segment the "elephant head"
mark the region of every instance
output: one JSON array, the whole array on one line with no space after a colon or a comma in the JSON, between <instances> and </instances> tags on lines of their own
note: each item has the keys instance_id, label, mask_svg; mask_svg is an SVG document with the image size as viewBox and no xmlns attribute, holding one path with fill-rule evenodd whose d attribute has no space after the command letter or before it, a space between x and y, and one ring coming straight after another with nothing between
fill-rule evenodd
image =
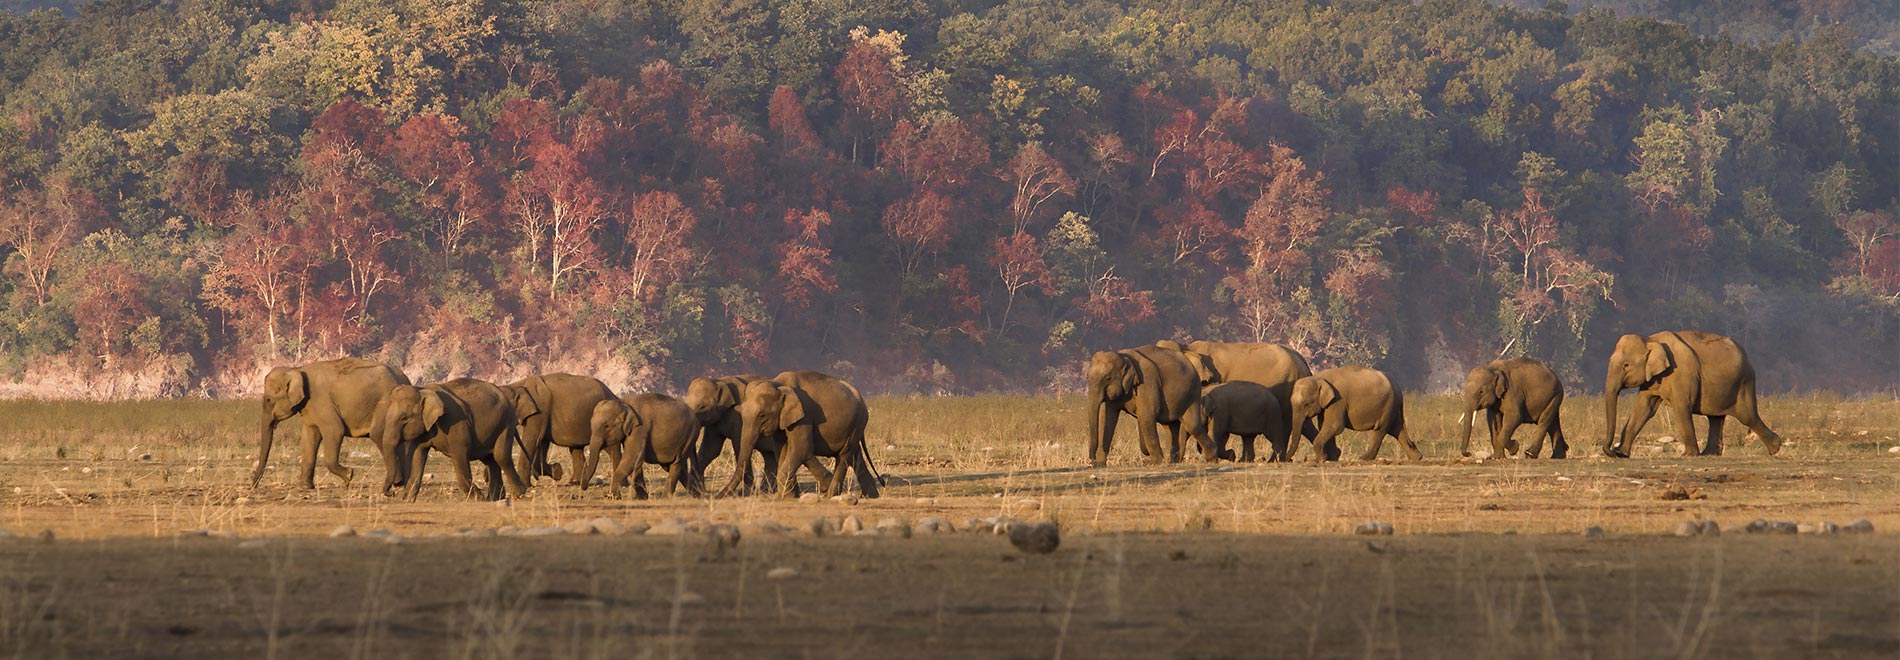
<instances>
[{"instance_id":1,"label":"elephant head","mask_svg":"<svg viewBox=\"0 0 1900 660\"><path fill-rule=\"evenodd\" d=\"M698 420L703 425L713 425L729 411L739 407L740 387L729 379L714 379L701 377L692 380L683 399Z\"/></svg>"},{"instance_id":2,"label":"elephant head","mask_svg":"<svg viewBox=\"0 0 1900 660\"><path fill-rule=\"evenodd\" d=\"M589 448L596 448L611 444L625 443L631 438L639 437L638 428L645 422L636 409L621 400L609 399L595 405L590 422L591 434ZM579 478L583 491L588 487L598 467L599 452L591 453L591 458L581 470ZM645 450L644 446L623 446L622 451L634 453L630 460L640 461Z\"/></svg>"},{"instance_id":3,"label":"elephant head","mask_svg":"<svg viewBox=\"0 0 1900 660\"><path fill-rule=\"evenodd\" d=\"M1675 368L1677 359L1670 347L1662 342L1650 341L1637 334L1627 334L1620 337L1608 362L1604 391L1606 440L1604 447L1607 452L1616 436L1618 395L1623 389L1647 387L1655 383Z\"/></svg>"},{"instance_id":4,"label":"elephant head","mask_svg":"<svg viewBox=\"0 0 1900 660\"><path fill-rule=\"evenodd\" d=\"M275 426L300 412L309 399L308 386L308 375L299 367L277 367L269 371L265 379L262 400L263 417L259 442L259 456L254 469L252 486L256 486L266 467L273 440Z\"/></svg>"},{"instance_id":5,"label":"elephant head","mask_svg":"<svg viewBox=\"0 0 1900 660\"><path fill-rule=\"evenodd\" d=\"M1100 351L1093 355L1086 372L1090 410L1090 460L1095 465L1105 465L1119 418L1122 403L1135 396L1144 379L1134 357L1120 351Z\"/></svg>"},{"instance_id":6,"label":"elephant head","mask_svg":"<svg viewBox=\"0 0 1900 660\"><path fill-rule=\"evenodd\" d=\"M1319 377L1306 377L1295 382L1289 400L1289 404L1292 411L1292 428L1296 429L1303 428L1308 421L1318 416L1339 398L1339 393L1335 385L1329 381Z\"/></svg>"},{"instance_id":7,"label":"elephant head","mask_svg":"<svg viewBox=\"0 0 1900 660\"><path fill-rule=\"evenodd\" d=\"M751 451L758 447L762 438L775 438L789 431L797 425L817 422L809 416L807 408L797 391L776 381L762 380L748 383L739 396L739 404L736 409L742 420L738 459L742 464L749 463ZM767 466L768 472L776 466Z\"/></svg>"},{"instance_id":8,"label":"elephant head","mask_svg":"<svg viewBox=\"0 0 1900 660\"><path fill-rule=\"evenodd\" d=\"M1508 376L1503 370L1488 366L1473 368L1468 374L1462 393L1462 407L1460 420L1461 434L1461 452L1467 457L1472 427L1476 425L1478 412L1496 409L1501 403L1508 386ZM1498 430L1495 426L1498 422L1496 415L1487 415L1494 435Z\"/></svg>"},{"instance_id":9,"label":"elephant head","mask_svg":"<svg viewBox=\"0 0 1900 660\"><path fill-rule=\"evenodd\" d=\"M413 482L417 475L407 475L408 467L405 461L412 443L421 440L425 434L437 429L450 404L445 393L436 390L420 388L412 385L398 385L385 394L372 428L371 437L382 451L387 475L384 491L388 495L389 488L405 481Z\"/></svg>"},{"instance_id":10,"label":"elephant head","mask_svg":"<svg viewBox=\"0 0 1900 660\"><path fill-rule=\"evenodd\" d=\"M524 423L534 416L543 413L539 400L545 398L530 380L516 383L500 386L504 393L509 397L514 408L517 423Z\"/></svg>"}]
</instances>

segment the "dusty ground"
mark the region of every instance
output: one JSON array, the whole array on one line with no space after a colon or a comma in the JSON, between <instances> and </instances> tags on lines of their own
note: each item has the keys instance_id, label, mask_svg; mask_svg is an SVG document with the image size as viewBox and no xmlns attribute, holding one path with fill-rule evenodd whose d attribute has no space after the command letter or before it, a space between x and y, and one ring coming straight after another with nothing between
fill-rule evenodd
<instances>
[{"instance_id":1,"label":"dusty ground","mask_svg":"<svg viewBox=\"0 0 1900 660\"><path fill-rule=\"evenodd\" d=\"M1023 411L989 418L979 401L875 401L886 496L852 505L755 498L621 501L548 483L507 506L455 498L440 462L420 504L390 502L367 487L381 475L365 444L352 444L353 487L322 474L314 493L286 487L296 463L282 442L262 488L247 487L251 449L244 410L141 411L119 429L93 415L54 414L0 431L0 528L28 537L50 529L57 540L0 540L0 656L23 657L982 657L1684 657L1895 657L1900 651L1900 466L1892 401L1783 405L1781 432L1797 441L1776 458L1731 435L1727 457L1684 459L1653 430L1635 460L1592 459L1586 407L1574 460L1458 460L1445 423L1421 422L1425 462L1142 466L1125 438L1111 468L1078 467L1074 430L1032 414L1061 402L1022 400ZM724 553L700 537L437 538L460 529L547 526L592 517L651 522L673 518L740 523L770 518L797 528L818 517L966 519L999 514L1060 522L1066 541L1052 556L1024 556L993 535L893 538L751 535ZM1671 537L1679 522L1704 517L1735 527L1755 518L1804 522L1871 520L1873 535ZM393 530L407 542L326 538L338 524ZM1395 537L1351 537L1352 526L1373 519L1394 525ZM181 537L193 529L235 534L235 538Z\"/></svg>"}]
</instances>

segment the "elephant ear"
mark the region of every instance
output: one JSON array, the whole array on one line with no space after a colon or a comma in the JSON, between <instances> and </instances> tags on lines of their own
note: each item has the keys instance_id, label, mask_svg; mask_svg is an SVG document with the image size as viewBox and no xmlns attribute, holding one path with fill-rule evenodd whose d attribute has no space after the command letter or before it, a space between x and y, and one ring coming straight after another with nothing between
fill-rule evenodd
<instances>
[{"instance_id":1,"label":"elephant ear","mask_svg":"<svg viewBox=\"0 0 1900 660\"><path fill-rule=\"evenodd\" d=\"M528 386L508 386L513 396L515 412L518 420L526 420L542 412L535 398L533 392Z\"/></svg>"},{"instance_id":2,"label":"elephant ear","mask_svg":"<svg viewBox=\"0 0 1900 660\"><path fill-rule=\"evenodd\" d=\"M630 437L634 428L645 423L644 419L640 415L636 407L628 404L622 403L618 406L621 417L621 426L625 435Z\"/></svg>"},{"instance_id":3,"label":"elephant ear","mask_svg":"<svg viewBox=\"0 0 1900 660\"><path fill-rule=\"evenodd\" d=\"M725 378L715 382L716 395L715 406L721 408L736 408L739 404L740 391L743 387L743 382L735 378Z\"/></svg>"},{"instance_id":4,"label":"elephant ear","mask_svg":"<svg viewBox=\"0 0 1900 660\"><path fill-rule=\"evenodd\" d=\"M797 392L791 388L780 385L778 389L783 398L780 413L781 429L789 429L804 420L807 416L807 412L803 403Z\"/></svg>"},{"instance_id":5,"label":"elephant ear","mask_svg":"<svg viewBox=\"0 0 1900 660\"><path fill-rule=\"evenodd\" d=\"M422 414L422 420L425 428L435 428L440 420L446 414L446 394L436 391L426 391L423 397Z\"/></svg>"},{"instance_id":6,"label":"elephant ear","mask_svg":"<svg viewBox=\"0 0 1900 660\"><path fill-rule=\"evenodd\" d=\"M308 397L307 384L307 374L301 369L290 369L287 374L286 389L287 399L295 405L299 406L306 402Z\"/></svg>"},{"instance_id":7,"label":"elephant ear","mask_svg":"<svg viewBox=\"0 0 1900 660\"><path fill-rule=\"evenodd\" d=\"M1505 371L1496 368L1490 370L1490 381L1488 391L1488 395L1491 401L1496 402L1501 402L1508 387L1508 377Z\"/></svg>"},{"instance_id":8,"label":"elephant ear","mask_svg":"<svg viewBox=\"0 0 1900 660\"><path fill-rule=\"evenodd\" d=\"M1185 350L1183 352L1195 369L1200 380L1200 384L1206 384L1219 382L1221 377L1218 371L1214 366L1210 357L1204 354Z\"/></svg>"},{"instance_id":9,"label":"elephant ear","mask_svg":"<svg viewBox=\"0 0 1900 660\"><path fill-rule=\"evenodd\" d=\"M1321 379L1316 384L1316 400L1318 408L1325 408L1331 406L1339 397L1339 393L1335 385L1329 381Z\"/></svg>"},{"instance_id":10,"label":"elephant ear","mask_svg":"<svg viewBox=\"0 0 1900 660\"><path fill-rule=\"evenodd\" d=\"M1125 396L1131 396L1143 381L1143 377L1138 366L1138 360L1126 353L1122 353L1119 377L1122 390Z\"/></svg>"},{"instance_id":11,"label":"elephant ear","mask_svg":"<svg viewBox=\"0 0 1900 660\"><path fill-rule=\"evenodd\" d=\"M1665 345L1658 342L1650 342L1647 347L1648 351L1645 363L1645 382L1653 381L1674 367L1673 352Z\"/></svg>"}]
</instances>

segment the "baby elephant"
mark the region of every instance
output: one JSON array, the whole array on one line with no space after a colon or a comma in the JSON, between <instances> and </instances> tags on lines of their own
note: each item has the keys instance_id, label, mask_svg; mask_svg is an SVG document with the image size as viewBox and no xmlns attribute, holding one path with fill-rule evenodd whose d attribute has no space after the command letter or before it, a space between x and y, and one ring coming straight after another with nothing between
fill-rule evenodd
<instances>
[{"instance_id":1,"label":"baby elephant","mask_svg":"<svg viewBox=\"0 0 1900 660\"><path fill-rule=\"evenodd\" d=\"M1568 448L1560 423L1560 408L1564 397L1562 384L1556 375L1543 364L1527 357L1493 361L1485 366L1471 369L1463 390L1463 414L1460 420L1462 438L1459 451L1468 457L1471 431L1477 420L1477 410L1485 411L1494 456L1501 457L1516 453L1518 446L1512 435L1520 425L1529 422L1537 426L1536 440L1523 452L1526 458L1537 458L1547 437L1552 441L1551 459L1566 458Z\"/></svg>"},{"instance_id":2,"label":"baby elephant","mask_svg":"<svg viewBox=\"0 0 1900 660\"><path fill-rule=\"evenodd\" d=\"M388 391L379 402L371 433L382 450L388 474L383 493L406 478L406 501L416 501L430 448L448 455L455 468L458 486L471 496L480 496L473 484L469 461L480 461L488 467L488 499L497 500L504 498L504 475L506 492L519 495L525 488L513 464L513 447L519 443L511 400L499 387L485 381L463 378L423 387L401 384ZM400 464L404 457L410 459L406 470Z\"/></svg>"},{"instance_id":3,"label":"baby elephant","mask_svg":"<svg viewBox=\"0 0 1900 660\"><path fill-rule=\"evenodd\" d=\"M1289 434L1284 408L1270 389L1257 383L1242 381L1234 381L1204 388L1201 404L1206 413L1209 438L1222 459L1234 460L1234 452L1226 447L1229 434L1240 436L1242 444L1241 461L1250 462L1255 460L1255 440L1263 434L1270 443L1269 462L1290 460L1288 442Z\"/></svg>"},{"instance_id":4,"label":"baby elephant","mask_svg":"<svg viewBox=\"0 0 1900 660\"><path fill-rule=\"evenodd\" d=\"M1337 456L1336 437L1346 429L1371 432L1371 441L1361 460L1372 460L1377 457L1385 436L1395 436L1410 459L1417 460L1422 456L1405 430L1402 396L1384 373L1374 369L1357 366L1346 366L1326 370L1295 381L1290 400L1293 416L1291 428L1301 428L1311 419L1317 418L1318 435L1313 438L1312 462L1317 463L1326 458Z\"/></svg>"},{"instance_id":5,"label":"baby elephant","mask_svg":"<svg viewBox=\"0 0 1900 660\"><path fill-rule=\"evenodd\" d=\"M646 499L648 495L644 480L643 464L652 463L666 467L668 475L663 487L669 495L677 485L684 485L690 494L699 495L702 466L698 464L695 442L701 432L701 426L691 408L679 399L662 394L646 393L602 402L595 405L591 423L591 437L587 447L588 459L579 476L582 489L588 487L596 471L603 448L617 447L622 450L609 478L610 492L615 498L620 498L622 485L632 474L635 499Z\"/></svg>"}]
</instances>

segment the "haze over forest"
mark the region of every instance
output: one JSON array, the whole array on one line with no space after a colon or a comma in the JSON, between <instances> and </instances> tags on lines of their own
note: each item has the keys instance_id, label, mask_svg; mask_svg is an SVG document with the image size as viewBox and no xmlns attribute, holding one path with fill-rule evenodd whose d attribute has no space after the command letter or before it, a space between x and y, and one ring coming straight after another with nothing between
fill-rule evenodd
<instances>
[{"instance_id":1,"label":"haze over forest","mask_svg":"<svg viewBox=\"0 0 1900 660\"><path fill-rule=\"evenodd\" d=\"M505 380L541 370L593 373L617 388L673 388L701 374L816 368L847 377L869 392L1073 391L1089 352L1171 338L1281 341L1325 366L1370 363L1412 389L1439 389L1500 354L1546 360L1577 390L1597 391L1607 350L1622 333L1694 328L1731 334L1747 347L1765 390L1894 391L1900 356L1900 30L1878 2L1576 2L1559 12L1466 0L961 2L888 0L421 1L117 0L62 11L0 12L0 394L58 396L245 395L267 366L352 354L386 359L420 382L465 375ZM1625 18L1589 4L1685 22Z\"/></svg>"}]
</instances>

